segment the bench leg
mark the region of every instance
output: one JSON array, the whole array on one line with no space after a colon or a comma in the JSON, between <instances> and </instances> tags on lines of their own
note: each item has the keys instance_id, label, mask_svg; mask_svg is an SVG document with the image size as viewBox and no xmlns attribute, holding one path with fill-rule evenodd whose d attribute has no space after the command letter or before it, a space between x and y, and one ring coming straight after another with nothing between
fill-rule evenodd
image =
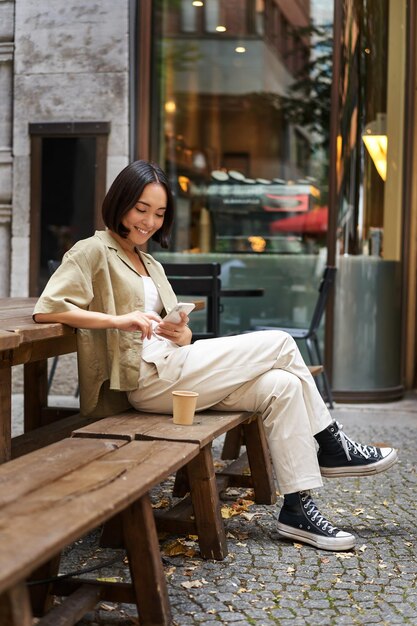
<instances>
[{"instance_id":1,"label":"bench leg","mask_svg":"<svg viewBox=\"0 0 417 626\"><path fill-rule=\"evenodd\" d=\"M50 593L51 584L38 584L29 587L30 600L34 616L42 616L52 605L52 601L53 599ZM33 572L30 577L30 582L47 579L57 576L61 559L61 555L59 552L56 556Z\"/></svg>"},{"instance_id":2,"label":"bench leg","mask_svg":"<svg viewBox=\"0 0 417 626\"><path fill-rule=\"evenodd\" d=\"M277 500L275 483L273 476L272 465L266 437L264 430L261 416L259 414L255 419L243 425L245 439L256 503L261 504L274 504Z\"/></svg>"},{"instance_id":3,"label":"bench leg","mask_svg":"<svg viewBox=\"0 0 417 626\"><path fill-rule=\"evenodd\" d=\"M166 581L161 559L158 539L154 521L153 512L149 497L146 495L126 509L122 514L124 541L128 557L134 593L137 600L138 611L141 625L146 626L167 626L172 623Z\"/></svg>"},{"instance_id":4,"label":"bench leg","mask_svg":"<svg viewBox=\"0 0 417 626\"><path fill-rule=\"evenodd\" d=\"M0 464L11 459L11 431L12 415L11 402L12 386L11 367L5 366L7 367L0 367L0 413L2 416L2 426L0 430Z\"/></svg>"},{"instance_id":5,"label":"bench leg","mask_svg":"<svg viewBox=\"0 0 417 626\"><path fill-rule=\"evenodd\" d=\"M104 523L101 533L99 543L101 547L116 549L124 547L123 539L122 524L121 514L117 514L111 519Z\"/></svg>"},{"instance_id":6,"label":"bench leg","mask_svg":"<svg viewBox=\"0 0 417 626\"><path fill-rule=\"evenodd\" d=\"M29 594L25 583L20 583L0 595L0 624L10 626L32 626L33 622L32 613L30 602Z\"/></svg>"},{"instance_id":7,"label":"bench leg","mask_svg":"<svg viewBox=\"0 0 417 626\"><path fill-rule=\"evenodd\" d=\"M47 380L47 360L42 360L24 364L24 431L27 432L43 425L42 414L42 409L47 406L48 395Z\"/></svg>"},{"instance_id":8,"label":"bench leg","mask_svg":"<svg viewBox=\"0 0 417 626\"><path fill-rule=\"evenodd\" d=\"M188 492L189 494L190 489L186 467L183 467L177 470L173 489L173 497L184 497Z\"/></svg>"},{"instance_id":9,"label":"bench leg","mask_svg":"<svg viewBox=\"0 0 417 626\"><path fill-rule=\"evenodd\" d=\"M203 448L198 455L187 464L187 469L190 485L192 502L201 555L203 558L221 560L228 554L224 525L221 515L219 498L210 443Z\"/></svg>"},{"instance_id":10,"label":"bench leg","mask_svg":"<svg viewBox=\"0 0 417 626\"><path fill-rule=\"evenodd\" d=\"M237 426L231 430L226 433L221 456L223 460L237 459L239 456L242 443L242 426Z\"/></svg>"}]
</instances>

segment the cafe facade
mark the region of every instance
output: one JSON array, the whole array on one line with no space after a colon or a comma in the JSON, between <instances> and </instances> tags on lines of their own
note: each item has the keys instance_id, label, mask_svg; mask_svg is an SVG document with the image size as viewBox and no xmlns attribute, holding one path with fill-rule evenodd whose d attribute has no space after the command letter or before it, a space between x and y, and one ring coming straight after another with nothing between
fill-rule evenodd
<instances>
[{"instance_id":1,"label":"cafe facade","mask_svg":"<svg viewBox=\"0 0 417 626\"><path fill-rule=\"evenodd\" d=\"M102 227L99 208L106 190L120 169L136 157L155 160L166 170L176 196L176 220L169 251L150 249L160 261L220 262L223 288L263 288L262 298L229 298L222 303L221 334L243 332L241 309L251 326L303 327L309 324L324 266L337 266L337 278L321 336L336 401L367 402L394 400L416 387L417 193L413 178L416 160L415 86L417 81L415 37L417 0L129 0L65 1L0 0L0 295L38 295L48 277L47 259L58 259L77 240Z\"/></svg>"}]
</instances>

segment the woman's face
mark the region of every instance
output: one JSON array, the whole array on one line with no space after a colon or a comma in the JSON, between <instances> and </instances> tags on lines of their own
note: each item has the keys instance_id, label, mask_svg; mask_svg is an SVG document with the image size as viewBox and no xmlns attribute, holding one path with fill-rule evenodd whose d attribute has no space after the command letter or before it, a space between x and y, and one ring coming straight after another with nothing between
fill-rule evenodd
<instances>
[{"instance_id":1,"label":"woman's face","mask_svg":"<svg viewBox=\"0 0 417 626\"><path fill-rule=\"evenodd\" d=\"M158 183L150 183L146 187L134 207L127 212L122 219L122 223L129 231L126 240L136 246L143 244L151 238L155 232L159 230L163 223L165 215L167 202L167 195L164 187Z\"/></svg>"}]
</instances>

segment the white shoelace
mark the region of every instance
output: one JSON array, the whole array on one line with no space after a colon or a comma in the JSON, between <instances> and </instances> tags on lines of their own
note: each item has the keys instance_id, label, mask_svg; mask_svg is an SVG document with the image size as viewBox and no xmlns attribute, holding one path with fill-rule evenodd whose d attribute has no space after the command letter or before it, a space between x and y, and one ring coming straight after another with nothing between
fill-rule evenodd
<instances>
[{"instance_id":1,"label":"white shoelace","mask_svg":"<svg viewBox=\"0 0 417 626\"><path fill-rule=\"evenodd\" d=\"M377 457L378 455L376 447L367 445L360 444L353 441L343 432L343 425L336 421L339 430L337 434L339 436L341 444L348 460L351 461L350 451L352 448L354 452L362 455L364 458L368 459L372 456Z\"/></svg>"},{"instance_id":2,"label":"white shoelace","mask_svg":"<svg viewBox=\"0 0 417 626\"><path fill-rule=\"evenodd\" d=\"M310 517L312 521L316 523L319 528L322 526L323 531L327 531L331 534L337 529L322 515L317 507L314 502L308 494L305 494L305 496L302 495L302 501L307 500L303 505L306 510L306 514Z\"/></svg>"}]
</instances>

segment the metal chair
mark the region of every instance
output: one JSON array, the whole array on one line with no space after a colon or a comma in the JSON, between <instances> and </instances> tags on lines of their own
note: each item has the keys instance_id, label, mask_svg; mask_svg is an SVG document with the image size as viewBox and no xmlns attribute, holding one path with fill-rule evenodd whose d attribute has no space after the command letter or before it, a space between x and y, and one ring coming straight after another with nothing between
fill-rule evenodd
<instances>
[{"instance_id":1,"label":"metal chair","mask_svg":"<svg viewBox=\"0 0 417 626\"><path fill-rule=\"evenodd\" d=\"M323 359L317 334L319 328L324 314L329 294L334 281L337 269L336 267L327 266L324 271L318 290L318 298L314 309L309 328L288 328L268 326L256 326L254 330L282 330L288 332L295 340L305 340L308 355L311 365L323 365ZM330 384L324 367L321 375L323 390L320 390L329 407L333 409L333 399Z\"/></svg>"},{"instance_id":2,"label":"metal chair","mask_svg":"<svg viewBox=\"0 0 417 626\"><path fill-rule=\"evenodd\" d=\"M193 341L200 339L219 337L220 329L220 298L221 282L220 278L221 266L219 263L162 263L170 283L178 297L185 296L201 296L206 298L206 328L205 332L193 332Z\"/></svg>"}]
</instances>

